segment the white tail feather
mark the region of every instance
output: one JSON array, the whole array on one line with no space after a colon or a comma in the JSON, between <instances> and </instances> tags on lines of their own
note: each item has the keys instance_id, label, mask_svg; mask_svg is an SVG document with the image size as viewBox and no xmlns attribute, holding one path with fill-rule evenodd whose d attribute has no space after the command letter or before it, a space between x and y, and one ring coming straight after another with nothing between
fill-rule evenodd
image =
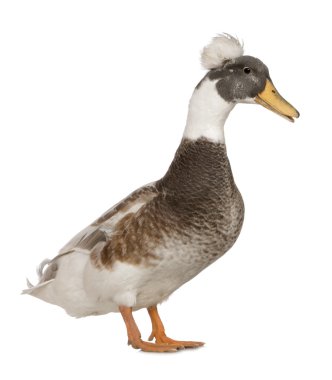
<instances>
[{"instance_id":1,"label":"white tail feather","mask_svg":"<svg viewBox=\"0 0 332 380\"><path fill-rule=\"evenodd\" d=\"M43 282L44 282L43 276L44 274L44 270L45 266L47 266L53 261L49 259L45 259L37 266L36 271L38 278L38 283L35 285L32 284L28 278L26 280L27 286L29 289L33 288Z\"/></svg>"},{"instance_id":2,"label":"white tail feather","mask_svg":"<svg viewBox=\"0 0 332 380\"><path fill-rule=\"evenodd\" d=\"M28 280L30 279L26 278L26 283L28 288L32 288L35 286Z\"/></svg>"},{"instance_id":3,"label":"white tail feather","mask_svg":"<svg viewBox=\"0 0 332 380\"><path fill-rule=\"evenodd\" d=\"M36 269L37 274L40 282L41 278L42 279L44 272L44 270L45 266L46 266L51 263L52 260L48 259L46 259L44 260L40 263Z\"/></svg>"}]
</instances>

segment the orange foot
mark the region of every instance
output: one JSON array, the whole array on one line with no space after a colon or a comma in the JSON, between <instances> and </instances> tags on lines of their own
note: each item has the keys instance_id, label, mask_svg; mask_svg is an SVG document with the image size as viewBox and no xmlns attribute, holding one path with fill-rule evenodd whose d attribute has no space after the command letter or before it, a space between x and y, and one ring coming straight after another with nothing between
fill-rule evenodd
<instances>
[{"instance_id":1,"label":"orange foot","mask_svg":"<svg viewBox=\"0 0 332 380\"><path fill-rule=\"evenodd\" d=\"M156 344L160 345L159 344L171 346L175 346L179 348L196 348L204 345L204 342L188 341L180 341L174 340L166 336L164 327L159 315L158 311L156 306L150 306L148 310L152 324L152 332L149 338L149 342L155 338Z\"/></svg>"},{"instance_id":2,"label":"orange foot","mask_svg":"<svg viewBox=\"0 0 332 380\"><path fill-rule=\"evenodd\" d=\"M149 343L140 339L139 340L131 341L129 339L128 344L130 345L134 348L136 349L140 349L145 352L176 352L179 348L180 347L173 345Z\"/></svg>"},{"instance_id":3,"label":"orange foot","mask_svg":"<svg viewBox=\"0 0 332 380\"><path fill-rule=\"evenodd\" d=\"M176 344L166 344L152 343L146 342L141 339L141 335L132 314L132 308L123 306L119 306L119 310L121 313L127 328L128 340L128 344L133 346L132 347L136 349L140 349L146 352L174 352L183 347Z\"/></svg>"}]
</instances>

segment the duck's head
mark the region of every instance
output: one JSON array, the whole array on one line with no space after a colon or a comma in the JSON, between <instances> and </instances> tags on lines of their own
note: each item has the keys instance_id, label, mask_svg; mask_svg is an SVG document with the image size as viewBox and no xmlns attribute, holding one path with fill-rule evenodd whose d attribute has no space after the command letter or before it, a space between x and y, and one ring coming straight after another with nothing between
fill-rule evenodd
<instances>
[{"instance_id":1,"label":"duck's head","mask_svg":"<svg viewBox=\"0 0 332 380\"><path fill-rule=\"evenodd\" d=\"M201 59L203 67L209 71L197 87L208 81L214 85L218 94L225 102L230 104L243 103L257 103L293 122L295 118L299 118L299 112L279 94L272 82L267 66L257 58L243 54L243 46L237 39L227 34L216 36L203 50Z\"/></svg>"}]
</instances>

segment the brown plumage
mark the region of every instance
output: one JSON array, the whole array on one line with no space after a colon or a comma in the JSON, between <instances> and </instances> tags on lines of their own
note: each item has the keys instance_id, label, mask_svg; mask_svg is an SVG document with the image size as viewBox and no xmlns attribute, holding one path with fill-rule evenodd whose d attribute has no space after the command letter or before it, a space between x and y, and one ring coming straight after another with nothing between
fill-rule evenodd
<instances>
[{"instance_id":1,"label":"brown plumage","mask_svg":"<svg viewBox=\"0 0 332 380\"><path fill-rule=\"evenodd\" d=\"M137 212L129 212L113 227L111 239L104 240L103 234L99 235L103 243L98 250L94 250L95 246L91 246L94 264L99 267L106 266L110 268L115 261L120 261L135 264L158 265L158 257L155 253L156 247L163 246L167 247L167 241L176 238L184 244L194 244L202 249L195 249L185 260L199 261L205 267L224 253L233 245L240 232L244 215L244 207L241 196L234 182L229 162L227 157L225 145L211 142L203 138L195 141L183 140L168 171L164 177L153 185L141 188L119 204L116 210L126 213L135 202L146 202ZM115 212L111 211L92 225L100 228L113 216ZM95 245L100 242L95 238Z\"/></svg>"}]
</instances>

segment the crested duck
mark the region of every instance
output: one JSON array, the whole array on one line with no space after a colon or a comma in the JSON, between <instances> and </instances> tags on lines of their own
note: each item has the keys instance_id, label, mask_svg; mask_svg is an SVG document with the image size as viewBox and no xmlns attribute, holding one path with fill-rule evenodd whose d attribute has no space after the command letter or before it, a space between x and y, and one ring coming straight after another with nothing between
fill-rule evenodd
<instances>
[{"instance_id":1,"label":"crested duck","mask_svg":"<svg viewBox=\"0 0 332 380\"><path fill-rule=\"evenodd\" d=\"M196 87L190 100L188 116L182 141L166 174L160 180L139 188L106 212L67 243L52 260L44 260L38 268L39 282L34 286L28 282L28 288L22 292L62 307L69 315L76 317L105 314L111 312L120 312L126 325L129 344L136 348L150 352L165 352L202 346L203 342L174 340L167 336L156 306L166 299L177 289L219 258L232 247L240 233L244 216L244 206L241 195L234 181L226 150L224 135L224 124L229 114L237 103L257 103L292 121L299 116L299 112L281 96L273 85L267 66L258 59L244 54L242 43L228 34L217 35L203 50L201 58L203 68L208 71ZM152 323L152 332L148 342L141 339L141 335L133 316L133 311L146 307Z\"/></svg>"}]
</instances>

